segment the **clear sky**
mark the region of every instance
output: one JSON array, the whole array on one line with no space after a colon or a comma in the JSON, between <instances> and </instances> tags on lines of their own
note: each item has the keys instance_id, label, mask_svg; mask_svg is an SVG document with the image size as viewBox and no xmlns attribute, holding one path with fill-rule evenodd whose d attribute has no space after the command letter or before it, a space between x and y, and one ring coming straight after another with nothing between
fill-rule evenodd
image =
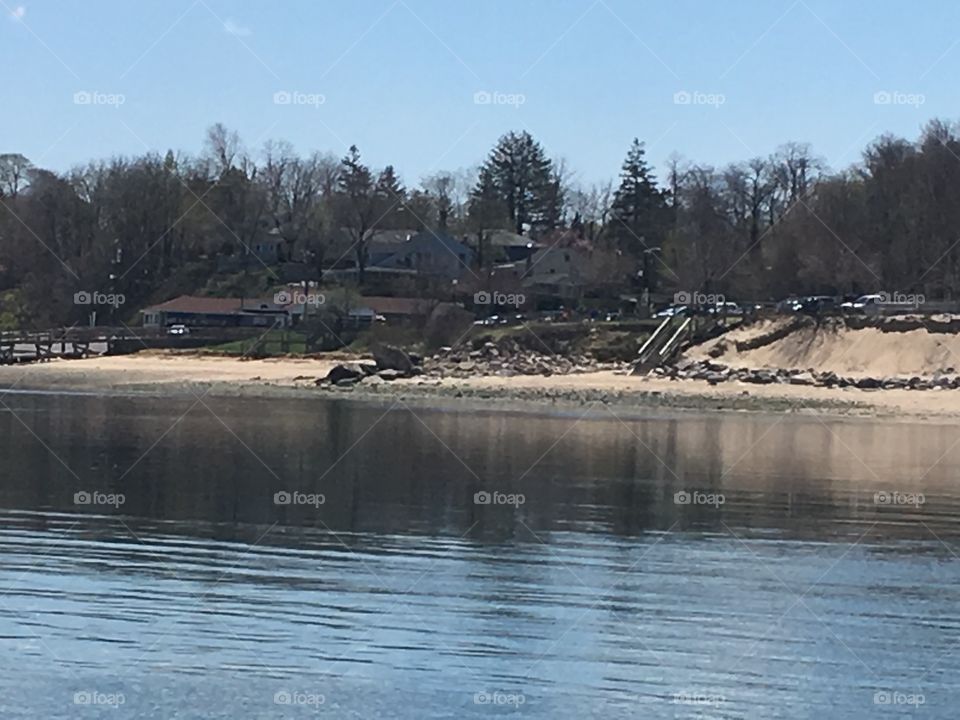
<instances>
[{"instance_id":1,"label":"clear sky","mask_svg":"<svg viewBox=\"0 0 960 720\"><path fill-rule=\"evenodd\" d=\"M91 158L171 148L197 153L207 126L219 120L237 131L253 150L269 138L290 140L299 151L324 150L340 155L354 142L372 165L394 164L408 185L430 171L471 166L480 161L501 133L528 128L554 157L563 157L585 184L615 176L632 137L642 138L658 171L672 152L715 165L765 154L787 140L808 141L833 169L855 162L866 142L887 131L913 138L930 117L960 118L960 3L937 0L890 2L883 0L487 0L277 0L271 2L235 0L0 0L0 60L4 69L0 151L25 153L36 164L61 170Z\"/></svg>"}]
</instances>

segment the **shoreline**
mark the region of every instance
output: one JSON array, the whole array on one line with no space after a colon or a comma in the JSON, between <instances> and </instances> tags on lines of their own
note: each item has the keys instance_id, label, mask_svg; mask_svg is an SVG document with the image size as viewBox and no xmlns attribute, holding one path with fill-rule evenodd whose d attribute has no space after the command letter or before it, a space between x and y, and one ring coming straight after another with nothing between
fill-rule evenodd
<instances>
[{"instance_id":1,"label":"shoreline","mask_svg":"<svg viewBox=\"0 0 960 720\"><path fill-rule=\"evenodd\" d=\"M348 357L338 353L320 358L282 358L259 360L154 352L75 360L56 360L22 366L0 366L0 397L11 393L92 393L98 395L180 395L202 393L214 397L281 398L324 398L381 402L397 399L419 405L498 410L529 410L535 412L578 412L595 405L643 415L650 412L753 413L839 418L942 422L960 419L960 392L809 387L783 384L761 385L733 382L712 385L702 380L627 375L608 370L562 375L474 376L442 379L425 376L401 379L372 386L318 387L315 381Z\"/></svg>"}]
</instances>

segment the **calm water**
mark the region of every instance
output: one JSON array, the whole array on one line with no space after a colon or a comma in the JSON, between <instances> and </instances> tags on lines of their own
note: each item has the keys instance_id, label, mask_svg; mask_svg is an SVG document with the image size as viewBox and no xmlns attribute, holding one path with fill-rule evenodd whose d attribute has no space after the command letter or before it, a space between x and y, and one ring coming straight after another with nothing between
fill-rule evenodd
<instances>
[{"instance_id":1,"label":"calm water","mask_svg":"<svg viewBox=\"0 0 960 720\"><path fill-rule=\"evenodd\" d=\"M955 718L960 700L960 523L957 428L772 417L695 416L618 419L605 409L555 416L460 412L340 402L109 398L7 394L0 405L0 717L5 718L746 718Z\"/></svg>"}]
</instances>

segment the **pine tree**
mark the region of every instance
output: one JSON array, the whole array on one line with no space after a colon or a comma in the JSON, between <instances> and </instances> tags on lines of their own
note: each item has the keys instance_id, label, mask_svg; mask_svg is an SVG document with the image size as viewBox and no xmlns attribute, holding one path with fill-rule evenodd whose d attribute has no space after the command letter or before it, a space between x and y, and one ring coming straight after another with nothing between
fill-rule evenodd
<instances>
[{"instance_id":1,"label":"pine tree","mask_svg":"<svg viewBox=\"0 0 960 720\"><path fill-rule=\"evenodd\" d=\"M404 219L402 214L406 207L406 190L397 176L392 165L387 165L381 172L378 178L375 189L379 219L377 226L384 229L401 229L405 222L407 224L415 218Z\"/></svg>"},{"instance_id":2,"label":"pine tree","mask_svg":"<svg viewBox=\"0 0 960 720\"><path fill-rule=\"evenodd\" d=\"M363 285L367 261L367 243L369 233L374 229L377 219L376 189L370 169L362 163L359 149L355 145L350 147L348 153L341 161L342 170L339 178L338 189L338 206L341 225L349 230L353 244L358 274L358 283Z\"/></svg>"},{"instance_id":3,"label":"pine tree","mask_svg":"<svg viewBox=\"0 0 960 720\"><path fill-rule=\"evenodd\" d=\"M646 160L644 144L634 138L622 167L619 186L615 194L612 210L613 232L620 242L622 248L635 255L641 254L644 250L660 245L667 218L667 199L665 193L658 189L652 169Z\"/></svg>"},{"instance_id":4,"label":"pine tree","mask_svg":"<svg viewBox=\"0 0 960 720\"><path fill-rule=\"evenodd\" d=\"M552 213L557 196L552 181L552 163L547 157L541 145L526 131L519 133L511 132L501 137L482 167L477 185L472 194L471 215L475 206L489 212L496 204L502 204L513 228L518 233L522 233L527 226L536 231L548 227L553 220Z\"/></svg>"}]
</instances>

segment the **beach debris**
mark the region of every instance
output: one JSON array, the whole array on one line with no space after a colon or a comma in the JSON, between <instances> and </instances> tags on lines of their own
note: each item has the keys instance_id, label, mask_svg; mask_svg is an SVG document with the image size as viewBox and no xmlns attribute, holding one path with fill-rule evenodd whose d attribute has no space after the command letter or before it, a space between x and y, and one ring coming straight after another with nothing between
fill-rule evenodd
<instances>
[{"instance_id":1,"label":"beach debris","mask_svg":"<svg viewBox=\"0 0 960 720\"><path fill-rule=\"evenodd\" d=\"M714 385L725 382L737 382L755 384L783 384L832 388L854 388L864 390L899 389L920 390L935 390L960 389L960 375L939 375L925 378L917 376L907 378L892 376L875 377L869 376L843 377L832 371L819 372L813 369L754 368L732 367L721 364L713 360L701 360L681 359L675 365L653 369L651 375L680 380L702 380Z\"/></svg>"}]
</instances>

